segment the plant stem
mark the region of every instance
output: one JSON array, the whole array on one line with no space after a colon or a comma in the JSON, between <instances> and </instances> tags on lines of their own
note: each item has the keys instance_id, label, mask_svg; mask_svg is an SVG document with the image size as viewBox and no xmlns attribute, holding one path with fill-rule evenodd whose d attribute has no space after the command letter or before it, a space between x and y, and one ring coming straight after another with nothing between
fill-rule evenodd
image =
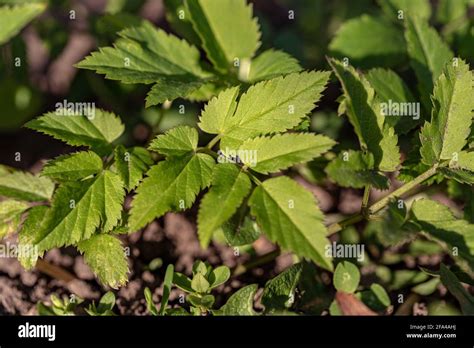
<instances>
[{"instance_id":1,"label":"plant stem","mask_svg":"<svg viewBox=\"0 0 474 348\"><path fill-rule=\"evenodd\" d=\"M411 181L407 183L380 200L375 203L367 209L367 214L359 213L346 218L339 222L334 223L328 226L328 235L331 235L340 231L346 227L361 221L365 218L367 218L381 210L388 205L391 200L397 197L400 197L408 192L435 174L437 169L437 165L435 165ZM364 198L366 193L364 190ZM364 199L363 202L364 205Z\"/></svg>"},{"instance_id":2,"label":"plant stem","mask_svg":"<svg viewBox=\"0 0 474 348\"><path fill-rule=\"evenodd\" d=\"M218 158L218 154L207 147L199 147L196 151L201 153L205 153L211 156L216 159Z\"/></svg>"},{"instance_id":3,"label":"plant stem","mask_svg":"<svg viewBox=\"0 0 474 348\"><path fill-rule=\"evenodd\" d=\"M363 199L362 197L361 213L364 215L366 215L370 196L371 189L371 185L366 185L364 188Z\"/></svg>"},{"instance_id":4,"label":"plant stem","mask_svg":"<svg viewBox=\"0 0 474 348\"><path fill-rule=\"evenodd\" d=\"M403 196L405 194L435 174L437 169L437 165L435 165L411 181L407 183L372 205L368 210L370 214L376 213L385 207L394 198Z\"/></svg>"},{"instance_id":5,"label":"plant stem","mask_svg":"<svg viewBox=\"0 0 474 348\"><path fill-rule=\"evenodd\" d=\"M336 233L340 231L346 227L354 224L363 220L364 219L364 215L360 213L359 213L348 217L338 222L332 224L328 226L328 235L331 235Z\"/></svg>"},{"instance_id":6,"label":"plant stem","mask_svg":"<svg viewBox=\"0 0 474 348\"><path fill-rule=\"evenodd\" d=\"M212 139L206 146L206 148L211 149L213 148L220 139L220 137L222 136L218 135Z\"/></svg>"}]
</instances>

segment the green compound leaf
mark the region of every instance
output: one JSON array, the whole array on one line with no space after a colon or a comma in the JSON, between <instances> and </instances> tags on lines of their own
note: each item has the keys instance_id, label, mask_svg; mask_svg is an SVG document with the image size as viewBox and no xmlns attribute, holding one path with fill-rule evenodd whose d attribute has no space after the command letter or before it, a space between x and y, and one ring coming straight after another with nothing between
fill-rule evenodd
<instances>
[{"instance_id":1,"label":"green compound leaf","mask_svg":"<svg viewBox=\"0 0 474 348\"><path fill-rule=\"evenodd\" d=\"M98 173L103 169L102 159L98 155L91 151L82 151L77 153L60 156L48 162L42 169L41 175L46 176L59 182L72 181L76 181Z\"/></svg>"},{"instance_id":2,"label":"green compound leaf","mask_svg":"<svg viewBox=\"0 0 474 348\"><path fill-rule=\"evenodd\" d=\"M145 149L141 147L124 148L121 144L114 149L114 155L115 167L123 182L127 191L133 190L139 183L143 177L143 175L153 163L150 153Z\"/></svg>"},{"instance_id":3,"label":"green compound leaf","mask_svg":"<svg viewBox=\"0 0 474 348\"><path fill-rule=\"evenodd\" d=\"M303 265L301 262L290 267L266 283L262 297L262 302L265 307L265 311L286 309L291 307L295 301L295 290L300 280L303 269Z\"/></svg>"},{"instance_id":4,"label":"green compound leaf","mask_svg":"<svg viewBox=\"0 0 474 348\"><path fill-rule=\"evenodd\" d=\"M0 176L0 196L15 198L20 200L33 201L46 201L51 199L54 189L54 183L48 178L35 176L29 173L23 172L15 172Z\"/></svg>"},{"instance_id":5,"label":"green compound leaf","mask_svg":"<svg viewBox=\"0 0 474 348\"><path fill-rule=\"evenodd\" d=\"M258 287L255 283L244 287L240 289L231 296L226 303L218 311L214 311L214 315L235 316L254 316L259 314L253 309L253 300Z\"/></svg>"},{"instance_id":6,"label":"green compound leaf","mask_svg":"<svg viewBox=\"0 0 474 348\"><path fill-rule=\"evenodd\" d=\"M374 168L375 164L374 163L373 155L369 153L365 153L358 151L349 150L347 151L343 151L333 160L329 163L325 170L329 177L339 185L343 187L362 188L369 185L379 189L388 189L389 185L389 180Z\"/></svg>"},{"instance_id":7,"label":"green compound leaf","mask_svg":"<svg viewBox=\"0 0 474 348\"><path fill-rule=\"evenodd\" d=\"M377 68L376 69L372 69L367 73L366 77L370 84L374 89L381 102L386 103L385 105L395 105L399 108L398 112L394 112L397 110L388 110L393 113L385 115L385 123L390 126L395 128L396 134L405 134L418 125L421 121L421 111L413 95L405 83L393 70ZM413 107L407 109L412 112L408 115L398 116L395 114L401 111L399 105L408 105Z\"/></svg>"},{"instance_id":8,"label":"green compound leaf","mask_svg":"<svg viewBox=\"0 0 474 348\"><path fill-rule=\"evenodd\" d=\"M31 3L29 4L25 4L14 6L4 6L0 7L0 18L2 18L2 25L0 31L0 45L5 43L20 32L21 29L25 26L33 19L43 12L46 8L46 4L40 3Z\"/></svg>"},{"instance_id":9,"label":"green compound leaf","mask_svg":"<svg viewBox=\"0 0 474 348\"><path fill-rule=\"evenodd\" d=\"M51 207L46 213L44 219L33 219L31 223L32 227L41 226L33 231L24 232L29 236L30 244L37 248L39 253L57 247L72 245L80 241L89 239L98 228L105 232L111 231L117 224L121 216L124 194L123 183L118 175L107 170L95 178L79 182L69 182L61 186L56 190Z\"/></svg>"},{"instance_id":10,"label":"green compound leaf","mask_svg":"<svg viewBox=\"0 0 474 348\"><path fill-rule=\"evenodd\" d=\"M444 264L441 264L440 269L441 282L446 286L448 290L459 302L461 306L461 309L464 315L474 315L474 297L470 295L468 291L463 287L459 280L454 273L449 270Z\"/></svg>"},{"instance_id":11,"label":"green compound leaf","mask_svg":"<svg viewBox=\"0 0 474 348\"><path fill-rule=\"evenodd\" d=\"M239 149L244 154L254 150L256 157L256 163L251 163L250 156L242 156L243 163L254 171L264 174L277 172L290 167L295 164L300 163L307 162L327 151L335 145L335 141L326 136L307 133L301 133L297 134L281 134L270 137L259 137L245 141Z\"/></svg>"},{"instance_id":12,"label":"green compound leaf","mask_svg":"<svg viewBox=\"0 0 474 348\"><path fill-rule=\"evenodd\" d=\"M190 155L183 157L171 158L161 162L154 166L148 171L147 176L139 186L136 194L132 203L131 213L129 223L132 230L137 230L153 220L172 210L183 210L189 208L193 203L200 190L210 185L212 175L212 171L215 164L213 158L205 154L199 153L194 155Z\"/></svg>"},{"instance_id":13,"label":"green compound leaf","mask_svg":"<svg viewBox=\"0 0 474 348\"><path fill-rule=\"evenodd\" d=\"M441 160L454 159L467 143L467 139L470 133L470 128L472 121L474 106L474 75L469 69L469 65L462 60L458 60L457 64L448 64L436 83L433 94L433 106L431 122L425 124L420 134L421 146L420 151L424 164L431 165Z\"/></svg>"},{"instance_id":14,"label":"green compound leaf","mask_svg":"<svg viewBox=\"0 0 474 348\"><path fill-rule=\"evenodd\" d=\"M217 2L213 0L186 0L186 5L190 15L193 27L198 34L202 42L202 45L208 57L218 71L227 72L237 58L241 62L245 59L251 59L260 45L260 33L257 19L253 17L252 5L247 4L247 0L221 0Z\"/></svg>"},{"instance_id":15,"label":"green compound leaf","mask_svg":"<svg viewBox=\"0 0 474 348\"><path fill-rule=\"evenodd\" d=\"M128 274L129 272L127 260L123 247L119 239L111 235L105 234L96 234L90 238L79 243L78 248L84 255L85 263L90 266L99 279L101 283L115 289L125 284L128 280Z\"/></svg>"},{"instance_id":16,"label":"green compound leaf","mask_svg":"<svg viewBox=\"0 0 474 348\"><path fill-rule=\"evenodd\" d=\"M360 75L352 66L346 66L341 62L335 59L329 59L329 62L332 67L342 86L344 93L344 105L346 109L346 113L358 137L362 149L370 151L374 156L376 168L385 171L394 171L400 162L400 156L397 144L398 139L394 133L394 129L384 123L384 118L381 112L380 101L375 96L374 90L364 76Z\"/></svg>"},{"instance_id":17,"label":"green compound leaf","mask_svg":"<svg viewBox=\"0 0 474 348\"><path fill-rule=\"evenodd\" d=\"M159 135L151 142L149 149L170 157L175 156L182 156L194 151L197 149L198 141L198 133L196 129L188 126L179 126L166 132L165 134Z\"/></svg>"},{"instance_id":18,"label":"green compound leaf","mask_svg":"<svg viewBox=\"0 0 474 348\"><path fill-rule=\"evenodd\" d=\"M421 199L416 201L412 204L411 213L415 221L419 226L421 230L446 243L455 252L453 254L461 256L469 262L472 268L474 264L474 225L464 220L455 218L449 208L435 201L428 199Z\"/></svg>"},{"instance_id":19,"label":"green compound leaf","mask_svg":"<svg viewBox=\"0 0 474 348\"><path fill-rule=\"evenodd\" d=\"M309 258L325 269L332 270L333 266L330 258L325 256L325 249L329 242L326 236L327 230L323 223L323 215L317 205L313 195L288 177L279 177L269 179L255 189L249 200L251 212L256 218L263 231L273 242L277 242L284 249L289 250L300 256Z\"/></svg>"},{"instance_id":20,"label":"green compound leaf","mask_svg":"<svg viewBox=\"0 0 474 348\"><path fill-rule=\"evenodd\" d=\"M111 143L119 137L124 132L124 126L119 118L115 114L98 109L95 109L93 113L87 116L85 114L71 115L63 115L59 112L53 112L47 113L27 123L25 126L29 128L46 134L63 141L72 146L87 146L100 154L109 154L112 150Z\"/></svg>"},{"instance_id":21,"label":"green compound leaf","mask_svg":"<svg viewBox=\"0 0 474 348\"><path fill-rule=\"evenodd\" d=\"M336 290L341 291L347 293L353 293L356 291L360 281L360 274L359 270L355 264L345 261L341 261L337 266L334 275L333 282Z\"/></svg>"},{"instance_id":22,"label":"green compound leaf","mask_svg":"<svg viewBox=\"0 0 474 348\"><path fill-rule=\"evenodd\" d=\"M185 41L154 27L150 22L144 22L142 26L125 29L118 34L122 37L114 43L114 47L108 47L100 48L98 52L93 52L76 66L85 69L94 70L98 73L105 74L107 78L120 81L124 83L140 83L149 84L157 82L158 86L152 89L151 93L147 98L147 106L149 106L179 97L185 97L191 92L200 87L210 75L202 70L199 63L200 57L198 49ZM164 85L172 87L168 90L160 90Z\"/></svg>"},{"instance_id":23,"label":"green compound leaf","mask_svg":"<svg viewBox=\"0 0 474 348\"><path fill-rule=\"evenodd\" d=\"M394 25L383 18L378 18L366 15L360 17L348 20L339 29L335 37L330 44L329 48L332 54L340 58L348 57L352 65L363 68L378 66L384 66L386 67L398 65L405 59L406 53L406 48L402 32Z\"/></svg>"},{"instance_id":24,"label":"green compound leaf","mask_svg":"<svg viewBox=\"0 0 474 348\"><path fill-rule=\"evenodd\" d=\"M442 40L434 28L430 27L427 21L415 16L406 18L405 38L407 43L407 48L410 59L411 65L417 77L419 89L421 93L423 103L428 110L430 103L429 97L433 89L433 85L438 78L446 64L453 58L453 54L449 48Z\"/></svg>"},{"instance_id":25,"label":"green compound leaf","mask_svg":"<svg viewBox=\"0 0 474 348\"><path fill-rule=\"evenodd\" d=\"M224 91L210 101L202 113L199 126L203 131L213 134L218 134L221 138L221 149L229 148L236 150L246 139L275 132L282 132L298 125L303 117L310 112L321 96L329 77L330 72L304 72L290 74L284 77L280 77L259 83L249 88L246 93L241 96L237 106L236 100L238 93L238 88L232 88Z\"/></svg>"},{"instance_id":26,"label":"green compound leaf","mask_svg":"<svg viewBox=\"0 0 474 348\"><path fill-rule=\"evenodd\" d=\"M206 248L210 241L215 230L233 216L244 199L250 191L251 187L250 179L246 173L239 170L239 168L233 164L227 164L223 163L216 166L214 170L211 188L201 201L198 217L198 233L200 242L202 247Z\"/></svg>"},{"instance_id":27,"label":"green compound leaf","mask_svg":"<svg viewBox=\"0 0 474 348\"><path fill-rule=\"evenodd\" d=\"M303 70L296 59L290 55L282 51L270 49L265 51L252 60L246 81L253 83L274 78L283 75L299 72Z\"/></svg>"}]
</instances>

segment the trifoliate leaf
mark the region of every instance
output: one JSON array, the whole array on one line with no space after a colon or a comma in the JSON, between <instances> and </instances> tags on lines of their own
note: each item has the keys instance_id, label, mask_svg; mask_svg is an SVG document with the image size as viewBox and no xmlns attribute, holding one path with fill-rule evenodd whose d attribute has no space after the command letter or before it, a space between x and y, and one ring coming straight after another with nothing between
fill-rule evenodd
<instances>
[{"instance_id":1,"label":"trifoliate leaf","mask_svg":"<svg viewBox=\"0 0 474 348\"><path fill-rule=\"evenodd\" d=\"M198 231L199 239L203 248L207 247L215 230L234 215L243 200L248 194L251 188L251 184L248 175L233 164L227 164L223 163L216 166L214 170L211 188L201 201L198 217Z\"/></svg>"},{"instance_id":2,"label":"trifoliate leaf","mask_svg":"<svg viewBox=\"0 0 474 348\"><path fill-rule=\"evenodd\" d=\"M44 221L32 221L32 223L41 223L41 228L36 229L29 240L31 244L41 252L57 247L72 245L80 241L90 238L99 226L106 233L114 228L121 217L122 206L124 199L123 183L118 175L107 170L94 178L78 182L69 182L61 186L56 190L51 207L47 212Z\"/></svg>"},{"instance_id":3,"label":"trifoliate leaf","mask_svg":"<svg viewBox=\"0 0 474 348\"><path fill-rule=\"evenodd\" d=\"M282 248L293 252L300 256L309 258L325 269L332 270L331 258L325 256L325 248L329 243L326 237L327 230L323 223L323 216L316 203L314 196L290 178L283 176L269 179L255 189L249 201L251 212L256 218L263 231L273 242L277 242Z\"/></svg>"},{"instance_id":4,"label":"trifoliate leaf","mask_svg":"<svg viewBox=\"0 0 474 348\"><path fill-rule=\"evenodd\" d=\"M105 74L107 78L120 81L124 83L139 83L150 84L156 82L158 87L154 87L147 98L147 106L155 105L169 99L174 99L178 97L185 97L190 93L201 86L210 75L202 70L199 63L200 55L196 47L190 45L185 41L154 27L150 22L144 22L142 26L125 29L118 34L122 37L114 43L114 47L104 47L93 53L76 65L80 68L94 70L98 73ZM164 90L160 89L166 85L172 88Z\"/></svg>"},{"instance_id":5,"label":"trifoliate leaf","mask_svg":"<svg viewBox=\"0 0 474 348\"><path fill-rule=\"evenodd\" d=\"M238 93L237 88L226 90L210 101L201 116L199 126L203 131L214 134L218 134L221 138L221 149L229 148L236 150L246 139L275 132L281 132L294 127L298 125L303 117L313 109L315 104L319 99L329 77L329 72L304 72L290 74L284 77L280 77L259 83L249 88L246 93L241 96L237 106L236 101Z\"/></svg>"},{"instance_id":6,"label":"trifoliate leaf","mask_svg":"<svg viewBox=\"0 0 474 348\"><path fill-rule=\"evenodd\" d=\"M253 308L253 300L258 287L255 283L244 287L240 289L230 296L225 305L222 306L214 315L237 316L250 316L259 315Z\"/></svg>"},{"instance_id":7,"label":"trifoliate leaf","mask_svg":"<svg viewBox=\"0 0 474 348\"><path fill-rule=\"evenodd\" d=\"M415 221L423 231L444 242L452 249L453 256L459 255L469 261L470 265L474 265L474 224L471 224L464 220L455 218L449 208L435 201L428 199L421 199L416 201L412 204L411 213Z\"/></svg>"},{"instance_id":8,"label":"trifoliate leaf","mask_svg":"<svg viewBox=\"0 0 474 348\"><path fill-rule=\"evenodd\" d=\"M461 306L461 309L464 315L474 315L474 297L470 295L468 291L463 287L459 280L454 273L449 270L444 264L441 264L440 268L441 282L446 286L448 290L459 302Z\"/></svg>"},{"instance_id":9,"label":"trifoliate leaf","mask_svg":"<svg viewBox=\"0 0 474 348\"><path fill-rule=\"evenodd\" d=\"M353 293L356 291L360 281L360 274L359 270L356 265L350 262L343 261L338 264L334 273L333 282L336 289L343 292L348 293Z\"/></svg>"},{"instance_id":10,"label":"trifoliate leaf","mask_svg":"<svg viewBox=\"0 0 474 348\"><path fill-rule=\"evenodd\" d=\"M335 141L326 136L307 133L301 133L297 134L288 134L276 135L272 137L260 137L248 140L243 143L239 149L244 155L253 151L255 155L256 164L250 161L251 156L242 156L241 159L245 165L249 167L254 171L265 174L279 171L288 168L293 165L299 163L307 162L327 151L335 145Z\"/></svg>"},{"instance_id":11,"label":"trifoliate leaf","mask_svg":"<svg viewBox=\"0 0 474 348\"><path fill-rule=\"evenodd\" d=\"M40 3L31 3L29 4L25 4L13 6L8 6L0 7L0 18L2 18L2 26L0 30L0 45L4 44L14 36L19 33L19 31L33 19L43 12L46 8L46 4Z\"/></svg>"},{"instance_id":12,"label":"trifoliate leaf","mask_svg":"<svg viewBox=\"0 0 474 348\"><path fill-rule=\"evenodd\" d=\"M288 268L277 276L270 280L266 283L262 297L262 303L265 307L266 311L291 308L295 301L295 290L300 280L303 269L303 263L298 263Z\"/></svg>"},{"instance_id":13,"label":"trifoliate leaf","mask_svg":"<svg viewBox=\"0 0 474 348\"><path fill-rule=\"evenodd\" d=\"M188 126L178 126L166 132L165 134L159 135L151 142L149 149L170 157L175 156L182 156L196 150L198 143L198 133L196 129Z\"/></svg>"},{"instance_id":14,"label":"trifoliate leaf","mask_svg":"<svg viewBox=\"0 0 474 348\"><path fill-rule=\"evenodd\" d=\"M339 29L335 37L330 44L329 48L332 54L340 58L348 57L352 65L363 68L378 66L385 66L385 67L398 65L405 59L406 51L403 35L395 25L381 17L374 17L366 15L360 17L348 20Z\"/></svg>"},{"instance_id":15,"label":"trifoliate leaf","mask_svg":"<svg viewBox=\"0 0 474 348\"><path fill-rule=\"evenodd\" d=\"M18 228L21 221L21 217L22 213L26 211L30 207L27 203L19 201L11 200L0 201L0 239L6 236L11 233L14 233Z\"/></svg>"},{"instance_id":16,"label":"trifoliate leaf","mask_svg":"<svg viewBox=\"0 0 474 348\"><path fill-rule=\"evenodd\" d=\"M292 73L300 72L302 68L294 57L282 51L270 49L265 51L252 60L249 71L248 76L245 80L254 83L259 81L271 79L281 75Z\"/></svg>"},{"instance_id":17,"label":"trifoliate leaf","mask_svg":"<svg viewBox=\"0 0 474 348\"><path fill-rule=\"evenodd\" d=\"M78 248L84 255L85 263L90 266L92 270L97 276L102 284L109 286L112 288L117 288L125 284L128 280L128 275L129 271L128 267L127 258L125 252L119 239L111 235L105 234L96 234L90 238L82 241L78 244Z\"/></svg>"},{"instance_id":18,"label":"trifoliate leaf","mask_svg":"<svg viewBox=\"0 0 474 348\"><path fill-rule=\"evenodd\" d=\"M147 176L139 186L136 194L132 203L131 214L129 222L132 230L137 230L153 220L172 210L183 210L191 206L200 190L208 186L211 181L212 172L215 162L211 156L201 153L182 157L172 158L161 162L154 166L148 171Z\"/></svg>"},{"instance_id":19,"label":"trifoliate leaf","mask_svg":"<svg viewBox=\"0 0 474 348\"><path fill-rule=\"evenodd\" d=\"M0 196L9 197L29 201L45 201L50 199L54 190L54 183L48 178L35 176L29 173L23 172L15 172L0 176Z\"/></svg>"},{"instance_id":20,"label":"trifoliate leaf","mask_svg":"<svg viewBox=\"0 0 474 348\"><path fill-rule=\"evenodd\" d=\"M419 105L403 80L392 70L376 68L371 70L367 73L366 77L370 84L374 89L380 101L386 110L382 109L385 119L385 124L395 128L397 134L405 134L419 124L422 119Z\"/></svg>"},{"instance_id":21,"label":"trifoliate leaf","mask_svg":"<svg viewBox=\"0 0 474 348\"><path fill-rule=\"evenodd\" d=\"M46 134L63 141L72 146L87 146L102 154L107 154L112 151L111 143L119 137L124 132L124 126L119 117L110 112L107 112L96 108L93 113L86 116L85 114L71 115L64 115L59 112L53 112L47 113L38 118L27 123L26 127Z\"/></svg>"},{"instance_id":22,"label":"trifoliate leaf","mask_svg":"<svg viewBox=\"0 0 474 348\"><path fill-rule=\"evenodd\" d=\"M329 163L325 170L329 177L339 185L343 187L362 188L369 185L379 189L388 189L389 185L389 179L375 169L374 168L373 154L350 150L341 152L337 157Z\"/></svg>"},{"instance_id":23,"label":"trifoliate leaf","mask_svg":"<svg viewBox=\"0 0 474 348\"><path fill-rule=\"evenodd\" d=\"M453 58L453 54L449 48L442 40L434 28L429 26L428 21L415 16L411 16L405 19L406 28L405 31L405 37L407 44L407 48L412 67L417 77L419 90L420 90L423 103L428 110L431 103L429 97L432 92L434 83L438 78L446 64Z\"/></svg>"},{"instance_id":24,"label":"trifoliate leaf","mask_svg":"<svg viewBox=\"0 0 474 348\"><path fill-rule=\"evenodd\" d=\"M467 143L467 138L470 133L470 128L472 121L474 106L474 76L469 67L464 61L460 60L455 64L448 64L436 83L433 94L433 106L431 122L425 124L420 134L421 146L420 152L424 163L428 165L433 165L441 160L454 159Z\"/></svg>"},{"instance_id":25,"label":"trifoliate leaf","mask_svg":"<svg viewBox=\"0 0 474 348\"><path fill-rule=\"evenodd\" d=\"M115 167L123 182L127 191L133 190L139 183L143 177L143 175L153 163L150 153L145 149L141 147L124 148L121 144L115 148L114 153Z\"/></svg>"},{"instance_id":26,"label":"trifoliate leaf","mask_svg":"<svg viewBox=\"0 0 474 348\"><path fill-rule=\"evenodd\" d=\"M400 156L397 144L397 138L392 127L384 124L384 118L381 112L380 101L375 96L374 90L364 76L360 75L352 66L346 66L341 62L335 59L329 59L329 62L341 83L344 93L344 103L347 115L358 137L362 148L371 152L374 156L376 168L385 171L394 171L400 162Z\"/></svg>"},{"instance_id":27,"label":"trifoliate leaf","mask_svg":"<svg viewBox=\"0 0 474 348\"><path fill-rule=\"evenodd\" d=\"M213 0L186 0L186 5L190 15L194 30L198 33L208 57L215 67L222 72L226 72L234 63L237 58L240 62L253 56L260 45L260 36L261 36L257 19L253 17L252 5L248 4L246 0L221 0L217 2Z\"/></svg>"},{"instance_id":28,"label":"trifoliate leaf","mask_svg":"<svg viewBox=\"0 0 474 348\"><path fill-rule=\"evenodd\" d=\"M414 1L410 0L377 0L382 9L385 14L390 18L394 20L394 22L399 23L406 18L412 16L417 16L423 19L429 20L431 13L431 5L429 0L418 0Z\"/></svg>"},{"instance_id":29,"label":"trifoliate leaf","mask_svg":"<svg viewBox=\"0 0 474 348\"><path fill-rule=\"evenodd\" d=\"M49 177L59 182L72 181L76 181L98 173L103 169L102 159L98 155L91 151L82 151L77 153L60 156L48 162L42 169L41 175Z\"/></svg>"}]
</instances>

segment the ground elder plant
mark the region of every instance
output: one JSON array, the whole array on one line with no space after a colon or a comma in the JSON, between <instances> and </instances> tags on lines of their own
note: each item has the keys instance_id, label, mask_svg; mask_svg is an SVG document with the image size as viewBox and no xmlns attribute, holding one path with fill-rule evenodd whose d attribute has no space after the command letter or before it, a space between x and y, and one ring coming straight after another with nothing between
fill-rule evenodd
<instances>
[{"instance_id":1,"label":"ground elder plant","mask_svg":"<svg viewBox=\"0 0 474 348\"><path fill-rule=\"evenodd\" d=\"M142 230L170 212L195 214L197 237L203 250L221 242L238 254L248 252L256 241L264 237L277 246L277 250L233 269L197 260L190 275L176 272L172 264L167 267L159 299L147 287L143 295L150 315L264 315L287 314L374 315L403 314L414 295L433 296L440 289L448 289L451 313L474 314L474 298L472 294L474 258L474 144L472 126L474 103L474 74L461 46L449 45L429 21L432 9L428 1L381 1L377 15L363 15L344 22L329 45L326 70L305 70L295 58L279 49L261 49L261 28L252 8L245 0L189 0L166 2L169 22L181 38L146 21L119 31L114 45L100 48L75 65L80 69L87 69L124 84L149 84L145 105L162 111L181 99L202 103L196 127L180 125L154 135L145 146L131 146L122 141L126 126L114 111L67 103L26 123L25 127L64 142L77 150L48 160L38 175L0 166L0 237L18 233L17 256L23 267L31 270L52 248L75 247L103 286L115 289L125 286L129 278L129 250L122 242L122 236ZM337 111L356 141L350 146L342 139L311 131L311 115L326 94L337 93ZM300 177L317 185L362 191L358 213L323 215L320 202ZM273 261L280 253L292 253L293 264L263 284L251 283L234 290L219 304L213 292L258 265ZM8 16L8 29L0 29L0 43L16 34L37 12L20 17L12 15L21 7L0 8L0 17ZM53 298L49 304L38 304L40 314L66 315L77 314L82 301ZM81 310L91 315L113 315L114 297L109 292L99 302ZM460 18L467 13L468 1L442 2L436 20L445 25L452 19L443 17L444 6L452 6ZM416 264L424 254L439 254L437 265ZM170 293L175 287L181 291L183 301L169 303ZM435 196L442 191L459 205L447 205ZM400 268L407 257L419 267ZM370 268L375 274L371 281L366 275Z\"/></svg>"}]
</instances>

